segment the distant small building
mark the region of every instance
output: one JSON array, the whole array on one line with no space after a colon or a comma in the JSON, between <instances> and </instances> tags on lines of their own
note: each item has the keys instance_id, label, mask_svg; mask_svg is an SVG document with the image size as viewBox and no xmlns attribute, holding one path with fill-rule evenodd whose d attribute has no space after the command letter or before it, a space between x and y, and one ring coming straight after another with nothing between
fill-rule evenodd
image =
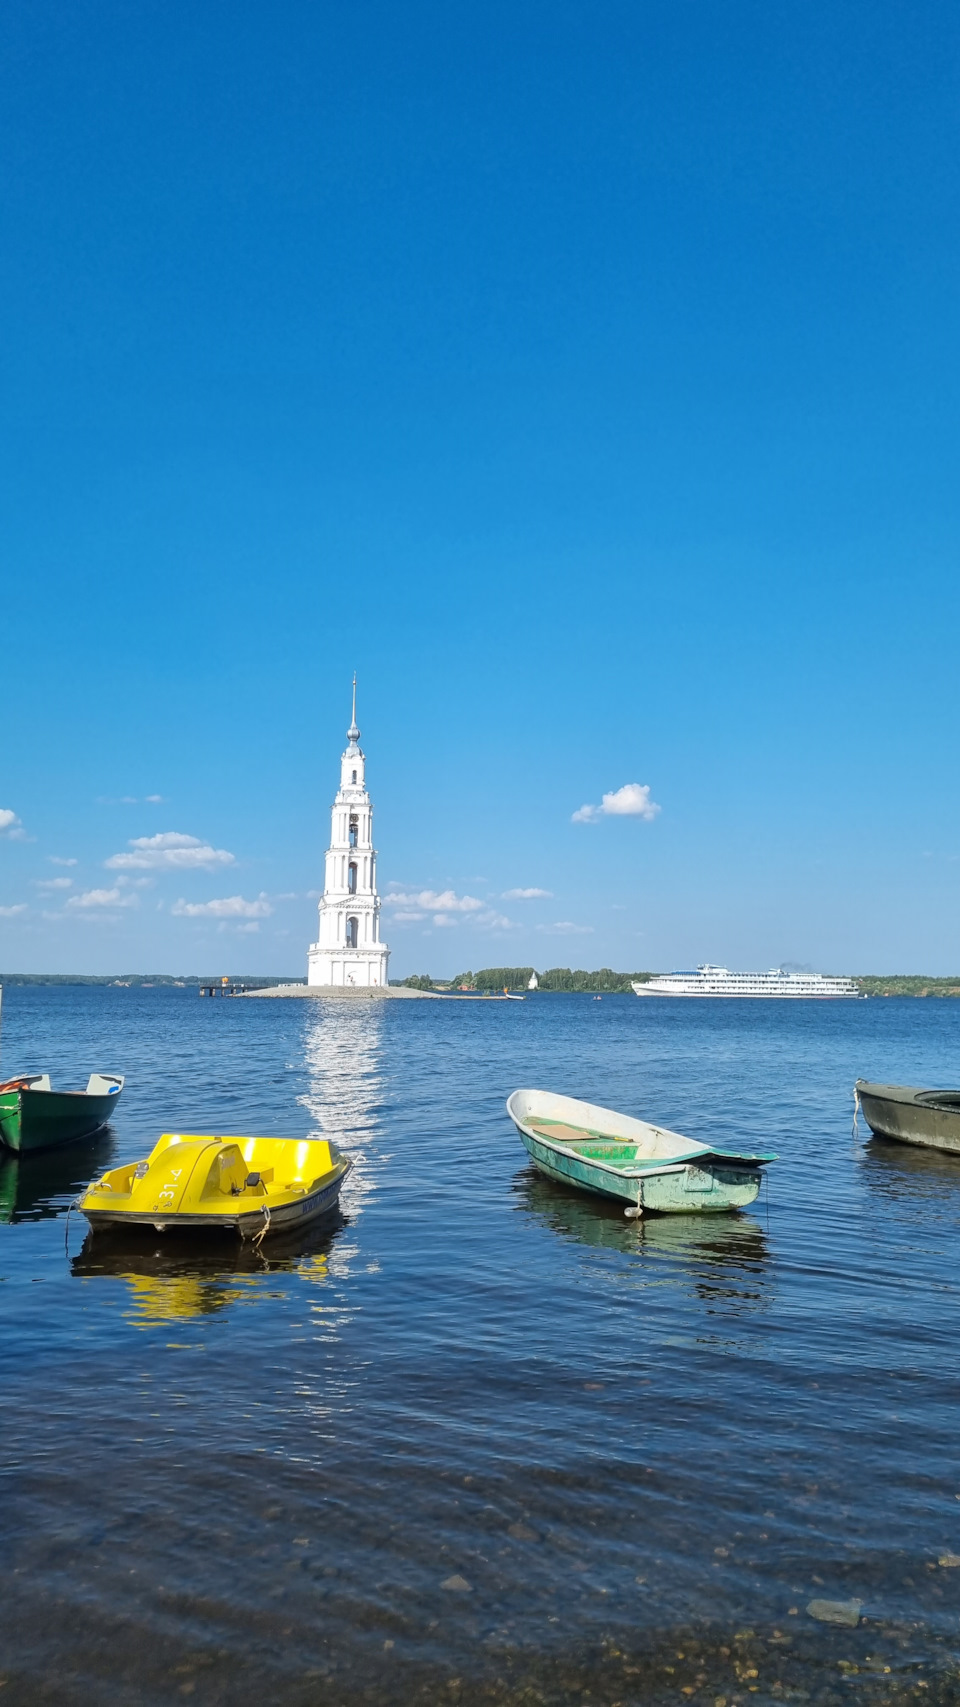
<instances>
[{"instance_id":1,"label":"distant small building","mask_svg":"<svg viewBox=\"0 0 960 1707\"><path fill-rule=\"evenodd\" d=\"M533 971L528 981L527 988L530 990L536 990L539 985L538 977L535 971Z\"/></svg>"},{"instance_id":2,"label":"distant small building","mask_svg":"<svg viewBox=\"0 0 960 1707\"><path fill-rule=\"evenodd\" d=\"M341 783L332 807L330 846L326 854L324 890L319 906L318 940L309 947L307 984L319 987L386 987L389 950L380 940L380 900L376 885L376 852L372 843L372 804L365 785L365 757L359 745L360 732L356 724L356 680L354 676L352 721L347 733L348 745L341 758Z\"/></svg>"}]
</instances>

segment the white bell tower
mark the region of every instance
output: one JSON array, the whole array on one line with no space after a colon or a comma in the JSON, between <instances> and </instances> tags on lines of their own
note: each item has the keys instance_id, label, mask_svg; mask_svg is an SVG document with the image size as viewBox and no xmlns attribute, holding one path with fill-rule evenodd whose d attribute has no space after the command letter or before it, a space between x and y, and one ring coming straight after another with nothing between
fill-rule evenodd
<instances>
[{"instance_id":1,"label":"white bell tower","mask_svg":"<svg viewBox=\"0 0 960 1707\"><path fill-rule=\"evenodd\" d=\"M347 987L386 987L389 948L380 942L380 901L376 886L376 854L372 841L373 808L365 784L365 757L358 743L360 732L356 724L356 679L354 675L352 721L347 733L348 745L342 756L340 786L333 804L330 845L326 854L324 892L319 904L318 940L308 948L308 986Z\"/></svg>"}]
</instances>

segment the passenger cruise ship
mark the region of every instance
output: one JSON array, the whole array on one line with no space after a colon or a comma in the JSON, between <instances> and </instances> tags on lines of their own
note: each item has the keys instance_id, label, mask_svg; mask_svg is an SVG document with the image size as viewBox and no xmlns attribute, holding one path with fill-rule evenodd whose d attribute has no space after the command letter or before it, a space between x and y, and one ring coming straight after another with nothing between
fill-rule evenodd
<instances>
[{"instance_id":1,"label":"passenger cruise ship","mask_svg":"<svg viewBox=\"0 0 960 1707\"><path fill-rule=\"evenodd\" d=\"M861 998L862 992L853 979L812 973L789 973L777 968L765 973L732 972L723 967L703 964L695 972L679 972L655 977L645 982L633 982L632 987L637 996L802 999L842 999Z\"/></svg>"}]
</instances>

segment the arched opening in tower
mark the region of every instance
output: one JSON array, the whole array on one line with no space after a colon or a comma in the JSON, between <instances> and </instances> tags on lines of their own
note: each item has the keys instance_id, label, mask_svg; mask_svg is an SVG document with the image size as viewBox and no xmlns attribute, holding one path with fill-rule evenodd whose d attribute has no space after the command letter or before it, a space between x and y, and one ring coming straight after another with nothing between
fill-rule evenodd
<instances>
[{"instance_id":1,"label":"arched opening in tower","mask_svg":"<svg viewBox=\"0 0 960 1707\"><path fill-rule=\"evenodd\" d=\"M358 919L354 916L347 917L346 936L346 947L355 949L358 945Z\"/></svg>"},{"instance_id":2,"label":"arched opening in tower","mask_svg":"<svg viewBox=\"0 0 960 1707\"><path fill-rule=\"evenodd\" d=\"M357 866L354 862L350 862L348 866L348 892L355 895L357 891Z\"/></svg>"}]
</instances>

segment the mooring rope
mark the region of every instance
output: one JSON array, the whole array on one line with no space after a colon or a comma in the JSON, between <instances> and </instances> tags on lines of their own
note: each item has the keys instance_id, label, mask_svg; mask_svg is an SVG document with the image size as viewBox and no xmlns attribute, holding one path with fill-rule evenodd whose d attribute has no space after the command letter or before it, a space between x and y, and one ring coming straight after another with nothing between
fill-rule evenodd
<instances>
[{"instance_id":1,"label":"mooring rope","mask_svg":"<svg viewBox=\"0 0 960 1707\"><path fill-rule=\"evenodd\" d=\"M65 1224L65 1256L69 1259L69 1249L68 1245L70 1216L74 1209L79 1209L79 1207L83 1193L79 1193L71 1202L68 1206Z\"/></svg>"},{"instance_id":2,"label":"mooring rope","mask_svg":"<svg viewBox=\"0 0 960 1707\"><path fill-rule=\"evenodd\" d=\"M253 1245L258 1248L269 1230L271 1217L269 1206L265 1203L263 1206L264 1224L253 1240Z\"/></svg>"}]
</instances>

